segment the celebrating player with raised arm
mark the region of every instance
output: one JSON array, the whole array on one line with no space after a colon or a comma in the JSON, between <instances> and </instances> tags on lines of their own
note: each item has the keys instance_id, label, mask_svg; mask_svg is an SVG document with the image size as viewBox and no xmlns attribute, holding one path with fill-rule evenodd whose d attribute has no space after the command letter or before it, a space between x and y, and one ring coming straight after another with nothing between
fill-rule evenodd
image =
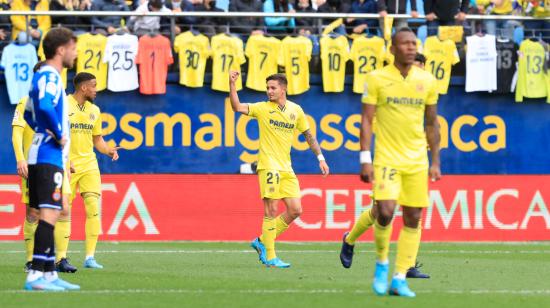
<instances>
[{"instance_id":1,"label":"celebrating player with raised arm","mask_svg":"<svg viewBox=\"0 0 550 308\"><path fill-rule=\"evenodd\" d=\"M312 135L304 112L299 105L286 99L287 80L285 74L276 74L269 76L266 80L268 101L249 104L240 104L235 84L239 76L238 72L232 71L229 76L230 80L230 99L233 111L257 118L259 127L260 140L258 170L260 193L264 206L264 215L261 235L250 244L259 253L259 260L268 267L287 268L291 265L277 258L275 251L275 239L281 234L287 230L289 226L302 213L301 200L301 193L298 180L291 166L290 152L295 130L302 133L319 161L320 170L325 177L329 174L329 169L316 138ZM281 198L286 206L285 212L277 217L277 206Z\"/></svg>"},{"instance_id":2,"label":"celebrating player with raised arm","mask_svg":"<svg viewBox=\"0 0 550 308\"><path fill-rule=\"evenodd\" d=\"M410 29L402 28L396 32L392 38L391 52L395 55L395 63L368 74L365 92L363 98L360 144L361 180L373 183L374 207L361 215L353 229L344 239L341 256L341 260L344 266L350 266L353 253L352 246L358 236L373 224L377 258L373 288L375 294L382 295L388 292L388 275L389 267L388 256L394 210L397 204L402 206L404 226L400 233L397 248L396 268L389 290L390 295L414 297L415 293L410 290L405 279L407 271L415 262L420 242L420 220L423 208L428 206L428 174L433 181L441 178L439 151L439 142L440 138L436 104L438 98L435 79L427 72L413 65L416 54L416 37ZM375 157L373 162L370 151L373 133L372 125L376 112L376 123ZM432 166L428 167L427 144L431 150Z\"/></svg>"}]
</instances>

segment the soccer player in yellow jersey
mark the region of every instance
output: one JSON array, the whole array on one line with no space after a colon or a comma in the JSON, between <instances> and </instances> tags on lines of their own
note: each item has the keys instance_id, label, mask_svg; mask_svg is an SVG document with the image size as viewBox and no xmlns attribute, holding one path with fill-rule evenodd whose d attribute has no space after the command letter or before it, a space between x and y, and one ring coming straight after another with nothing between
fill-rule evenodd
<instances>
[{"instance_id":1,"label":"soccer player in yellow jersey","mask_svg":"<svg viewBox=\"0 0 550 308\"><path fill-rule=\"evenodd\" d=\"M353 260L353 253L356 240L374 224L375 218L371 210L367 210L358 218L351 231L344 233L340 257L342 265L346 268L350 268ZM430 275L421 272L419 269L422 265L415 260L407 271L406 278L419 278L426 279L430 278ZM423 54L417 52L414 60L413 65L421 69L425 69L425 63L426 59ZM421 224L419 221L419 232L421 235ZM372 203L376 202L374 199Z\"/></svg>"},{"instance_id":2,"label":"soccer player in yellow jersey","mask_svg":"<svg viewBox=\"0 0 550 308\"><path fill-rule=\"evenodd\" d=\"M27 96L21 99L16 107L12 122L12 143L17 164L17 172L21 179L21 202L26 205L26 213L23 228L26 256L25 272L29 272L32 263L34 244L34 236L38 223L39 215L39 211L29 206L29 198L27 178L28 176L28 166L27 161L29 149L33 139L34 133L34 129L24 120L24 113L29 97ZM68 201L71 193L69 183L67 177L64 177L64 182L62 188L63 200L63 209L55 226L54 233L54 238L65 236L65 231L63 227L63 222L68 216ZM67 272L75 272L76 268L66 262ZM33 68L33 72L39 71L38 70L44 62L40 62ZM58 242L55 242L56 246L56 255L61 248Z\"/></svg>"},{"instance_id":3,"label":"soccer player in yellow jersey","mask_svg":"<svg viewBox=\"0 0 550 308\"><path fill-rule=\"evenodd\" d=\"M258 252L260 261L268 267L287 268L291 265L277 258L275 251L275 239L286 230L293 221L300 216L302 210L300 197L301 193L298 180L291 166L290 152L294 134L296 130L303 134L310 147L317 157L321 171L324 176L329 175L329 169L316 138L312 135L304 112L300 106L286 99L287 81L285 74L278 74L270 75L266 80L268 101L249 104L240 103L235 84L239 76L239 72L231 71L229 77L231 106L234 111L256 118L258 122L260 135L259 160L257 167L260 187L260 193L264 206L264 215L262 227L262 234L252 242L251 246ZM286 207L286 211L277 217L278 201L282 199Z\"/></svg>"},{"instance_id":4,"label":"soccer player in yellow jersey","mask_svg":"<svg viewBox=\"0 0 550 308\"><path fill-rule=\"evenodd\" d=\"M102 126L100 109L93 102L96 96L96 77L92 74L83 72L77 74L74 79L75 92L68 97L69 105L69 113L71 136L71 144L69 158L74 167L74 172L70 181L73 200L76 194L77 187L84 201L86 215L85 232L85 256L84 268L103 268L94 258L95 251L100 230L99 201L101 194L101 181L97 159L94 151L94 147L101 153L109 156L114 161L118 160L118 147L109 147L102 137Z\"/></svg>"},{"instance_id":5,"label":"soccer player in yellow jersey","mask_svg":"<svg viewBox=\"0 0 550 308\"><path fill-rule=\"evenodd\" d=\"M388 291L392 295L414 297L415 293L410 290L405 279L407 271L416 259L420 241L420 220L423 208L428 206L428 174L433 182L441 178L439 151L439 142L440 138L436 104L438 98L436 81L431 74L413 65L417 51L415 35L409 28L402 28L393 35L391 51L395 57L394 64L370 73L362 100L363 106L360 139L361 180L373 184L373 191L376 201L373 208L363 213L350 233L344 240L348 245L353 245L360 228L365 229L374 224L374 232L377 258L373 288L375 294L384 295L388 290L388 274L389 268L388 257L393 215L397 203L402 207L404 226L399 235L395 272ZM372 123L376 112L376 124L375 157L373 162L371 157ZM430 168L427 153L428 143L431 151L431 166Z\"/></svg>"}]
</instances>

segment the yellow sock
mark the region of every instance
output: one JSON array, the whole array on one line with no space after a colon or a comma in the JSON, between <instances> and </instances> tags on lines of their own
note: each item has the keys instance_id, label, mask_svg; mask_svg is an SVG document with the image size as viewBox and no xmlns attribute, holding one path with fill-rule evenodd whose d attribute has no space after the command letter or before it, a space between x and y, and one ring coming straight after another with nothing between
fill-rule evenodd
<instances>
[{"instance_id":1,"label":"yellow sock","mask_svg":"<svg viewBox=\"0 0 550 308\"><path fill-rule=\"evenodd\" d=\"M99 195L93 193L89 193L84 195L84 200L86 216L85 229L85 247L86 257L94 256L100 230L99 205Z\"/></svg>"},{"instance_id":2,"label":"yellow sock","mask_svg":"<svg viewBox=\"0 0 550 308\"><path fill-rule=\"evenodd\" d=\"M38 225L38 222L33 223L29 222L25 218L24 223L23 230L25 246L26 254L26 258L27 262L31 262L33 258L34 242L34 236L36 229Z\"/></svg>"},{"instance_id":3,"label":"yellow sock","mask_svg":"<svg viewBox=\"0 0 550 308\"><path fill-rule=\"evenodd\" d=\"M350 232L347 236L346 238L346 242L351 245L354 245L356 240L369 228L373 225L375 219L372 215L372 208L368 210L367 210L362 213L358 219Z\"/></svg>"},{"instance_id":4,"label":"yellow sock","mask_svg":"<svg viewBox=\"0 0 550 308\"><path fill-rule=\"evenodd\" d=\"M404 226L400 233L397 246L396 268L395 271L398 274L406 274L408 270L411 266L415 262L419 247L421 236L420 228L409 228Z\"/></svg>"},{"instance_id":5,"label":"yellow sock","mask_svg":"<svg viewBox=\"0 0 550 308\"><path fill-rule=\"evenodd\" d=\"M382 262L388 262L389 249L390 245L390 240L392 233L392 223L386 226L382 226L375 220L374 227L374 233L375 243L376 249L377 261Z\"/></svg>"},{"instance_id":6,"label":"yellow sock","mask_svg":"<svg viewBox=\"0 0 550 308\"><path fill-rule=\"evenodd\" d=\"M264 217L262 226L262 230L261 241L264 245L266 249L267 255L267 260L270 260L276 257L275 248L276 226L276 219L268 217Z\"/></svg>"},{"instance_id":7,"label":"yellow sock","mask_svg":"<svg viewBox=\"0 0 550 308\"><path fill-rule=\"evenodd\" d=\"M67 257L67 254L70 237L71 231L71 219L61 219L56 222L54 232L55 249L56 255L56 262L62 259Z\"/></svg>"},{"instance_id":8,"label":"yellow sock","mask_svg":"<svg viewBox=\"0 0 550 308\"><path fill-rule=\"evenodd\" d=\"M280 215L275 219L276 223L276 234L275 238L277 238L289 228L289 226L281 215Z\"/></svg>"}]
</instances>

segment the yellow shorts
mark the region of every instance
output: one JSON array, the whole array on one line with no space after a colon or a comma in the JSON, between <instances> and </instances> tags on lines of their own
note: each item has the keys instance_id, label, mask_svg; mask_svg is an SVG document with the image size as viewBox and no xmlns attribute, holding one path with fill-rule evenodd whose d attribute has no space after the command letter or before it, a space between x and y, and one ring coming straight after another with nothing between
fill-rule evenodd
<instances>
[{"instance_id":1,"label":"yellow shorts","mask_svg":"<svg viewBox=\"0 0 550 308\"><path fill-rule=\"evenodd\" d=\"M72 174L71 180L70 181L72 193L71 202L76 195L77 185L80 194L87 193L95 193L101 196L101 178L99 170L84 171L86 172Z\"/></svg>"},{"instance_id":2,"label":"yellow shorts","mask_svg":"<svg viewBox=\"0 0 550 308\"><path fill-rule=\"evenodd\" d=\"M25 204L29 204L29 198L28 183L27 179L23 178L21 178L21 196L22 194L21 202ZM62 190L62 194L71 194L71 189L68 178L69 177L65 176L63 178Z\"/></svg>"},{"instance_id":3,"label":"yellow shorts","mask_svg":"<svg viewBox=\"0 0 550 308\"><path fill-rule=\"evenodd\" d=\"M394 168L390 166L378 165L374 165L374 198L378 200L397 200L398 204L402 206L417 207L429 207L428 188L428 169L423 167L410 169L404 169Z\"/></svg>"},{"instance_id":4,"label":"yellow shorts","mask_svg":"<svg viewBox=\"0 0 550 308\"><path fill-rule=\"evenodd\" d=\"M301 198L301 192L298 180L294 172L271 170L258 170L261 199L266 199Z\"/></svg>"}]
</instances>

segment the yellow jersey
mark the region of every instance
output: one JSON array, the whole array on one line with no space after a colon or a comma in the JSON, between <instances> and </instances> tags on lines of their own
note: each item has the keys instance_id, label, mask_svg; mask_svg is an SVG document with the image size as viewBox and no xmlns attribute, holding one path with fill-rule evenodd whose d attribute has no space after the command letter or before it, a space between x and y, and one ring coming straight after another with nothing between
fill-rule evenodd
<instances>
[{"instance_id":1,"label":"yellow jersey","mask_svg":"<svg viewBox=\"0 0 550 308\"><path fill-rule=\"evenodd\" d=\"M104 35L87 33L78 36L77 45L77 64L76 69L77 73L83 72L87 72L94 75L96 78L97 84L96 91L101 91L107 88L107 71L108 67L107 63L102 61L104 56L107 39Z\"/></svg>"},{"instance_id":2,"label":"yellow jersey","mask_svg":"<svg viewBox=\"0 0 550 308\"><path fill-rule=\"evenodd\" d=\"M43 40L45 37L47 33L47 30L46 32L42 34L41 40L38 47L37 54L40 59L40 61L44 61L46 60L43 48ZM67 68L63 68L61 74L60 73L64 87L66 90L67 84Z\"/></svg>"},{"instance_id":3,"label":"yellow jersey","mask_svg":"<svg viewBox=\"0 0 550 308\"><path fill-rule=\"evenodd\" d=\"M441 41L437 36L432 36L427 38L424 47L424 54L426 58L426 70L430 71L437 81L438 94L446 94L448 90L450 79L452 66L460 62L460 59L454 42L450 40Z\"/></svg>"},{"instance_id":4,"label":"yellow jersey","mask_svg":"<svg viewBox=\"0 0 550 308\"><path fill-rule=\"evenodd\" d=\"M78 173L99 169L94 149L93 136L98 136L102 135L102 125L100 109L95 105L87 101L81 106L73 96L68 95L69 109L70 132L71 136L69 159L74 165L75 171Z\"/></svg>"},{"instance_id":5,"label":"yellow jersey","mask_svg":"<svg viewBox=\"0 0 550 308\"><path fill-rule=\"evenodd\" d=\"M228 35L224 33L221 33L211 38L212 58L213 58L212 71L213 76L212 81L212 89L220 91L229 92L229 70L241 72L241 65L246 62L243 50L243 43L241 39L237 37ZM240 74L236 82L236 89L238 90L242 89L242 79Z\"/></svg>"},{"instance_id":6,"label":"yellow jersey","mask_svg":"<svg viewBox=\"0 0 550 308\"><path fill-rule=\"evenodd\" d=\"M397 168L410 169L428 166L426 135L424 129L425 106L437 104L438 97L436 86L436 81L430 73L415 66L411 67L407 77L403 78L399 70L393 64L367 74L367 87L362 99L363 103L376 106L376 134L374 150L375 154L374 165L385 165Z\"/></svg>"},{"instance_id":7,"label":"yellow jersey","mask_svg":"<svg viewBox=\"0 0 550 308\"><path fill-rule=\"evenodd\" d=\"M390 65L393 64L394 60L394 56L391 52L390 48L392 44L390 39L389 41L388 39L386 46L386 56L385 60L389 66ZM416 41L417 45L417 52L419 53L423 53L424 47L423 49L422 41L421 40L417 38Z\"/></svg>"},{"instance_id":8,"label":"yellow jersey","mask_svg":"<svg viewBox=\"0 0 550 308\"><path fill-rule=\"evenodd\" d=\"M353 93L363 93L367 74L372 71L383 67L383 63L385 55L385 43L382 38L374 36L370 38L365 36L361 36L354 39L352 45L350 55L351 60L354 62L354 70Z\"/></svg>"},{"instance_id":9,"label":"yellow jersey","mask_svg":"<svg viewBox=\"0 0 550 308\"><path fill-rule=\"evenodd\" d=\"M303 36L294 37L288 36L282 40L282 50L279 57L279 65L284 66L288 83L287 93L290 95L297 95L305 92L310 88L309 79L309 62L311 58L312 48L313 48L311 40Z\"/></svg>"},{"instance_id":10,"label":"yellow jersey","mask_svg":"<svg viewBox=\"0 0 550 308\"><path fill-rule=\"evenodd\" d=\"M174 48L175 52L179 54L180 78L179 83L188 87L202 87L204 83L205 70L206 66L206 61L211 55L210 45L208 37L202 34L195 35L192 31L187 31L175 37Z\"/></svg>"},{"instance_id":11,"label":"yellow jersey","mask_svg":"<svg viewBox=\"0 0 550 308\"><path fill-rule=\"evenodd\" d=\"M265 81L267 77L278 72L278 65L277 63L281 46L281 41L274 37L268 37L261 35L253 35L248 38L245 50L245 54L248 58L248 71L246 83L246 87L259 91L266 91L266 85Z\"/></svg>"},{"instance_id":12,"label":"yellow jersey","mask_svg":"<svg viewBox=\"0 0 550 308\"><path fill-rule=\"evenodd\" d=\"M447 40L447 39L451 40L456 43L458 43L462 42L464 34L464 30L463 26L458 25L460 26L439 26L438 32L438 36L441 41Z\"/></svg>"},{"instance_id":13,"label":"yellow jersey","mask_svg":"<svg viewBox=\"0 0 550 308\"><path fill-rule=\"evenodd\" d=\"M259 140L260 138L258 170L267 170L292 171L290 155L291 148L296 130L301 133L309 129L309 124L301 107L297 104L287 100L285 104L281 109L277 103L271 102L261 102L248 104L249 111L248 115L257 119L259 128Z\"/></svg>"},{"instance_id":14,"label":"yellow jersey","mask_svg":"<svg viewBox=\"0 0 550 308\"><path fill-rule=\"evenodd\" d=\"M322 63L322 75L324 92L344 92L344 87L346 63L349 59L349 44L347 38L344 36L339 36L335 38L328 36L323 36L320 41L320 55Z\"/></svg>"},{"instance_id":15,"label":"yellow jersey","mask_svg":"<svg viewBox=\"0 0 550 308\"><path fill-rule=\"evenodd\" d=\"M516 85L515 102L522 102L524 97L531 98L538 98L547 97L550 93L550 88L547 87L546 73L547 69L545 68L546 54L545 48L540 42L527 39L521 43L518 53L518 77Z\"/></svg>"},{"instance_id":16,"label":"yellow jersey","mask_svg":"<svg viewBox=\"0 0 550 308\"><path fill-rule=\"evenodd\" d=\"M14 147L16 159L18 161L27 159L29 150L32 142L33 141L34 131L27 123L24 118L24 114L26 106L28 100L28 96L24 96L26 97L21 98L16 107L14 113L12 121L12 126L23 127L22 145L18 145L17 150L14 143ZM22 146L22 150L18 147Z\"/></svg>"}]
</instances>

